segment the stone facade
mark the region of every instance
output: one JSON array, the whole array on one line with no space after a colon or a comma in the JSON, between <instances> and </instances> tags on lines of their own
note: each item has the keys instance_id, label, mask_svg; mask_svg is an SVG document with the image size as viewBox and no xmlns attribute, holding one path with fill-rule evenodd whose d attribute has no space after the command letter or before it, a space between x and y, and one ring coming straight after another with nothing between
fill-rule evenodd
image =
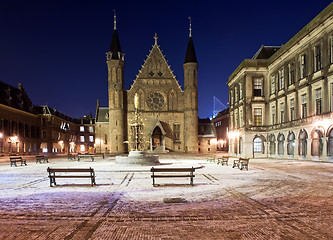
<instances>
[{"instance_id":1,"label":"stone facade","mask_svg":"<svg viewBox=\"0 0 333 240\"><path fill-rule=\"evenodd\" d=\"M229 140L228 136L229 120L229 108L219 112L217 115L212 121L214 125L216 133L216 140L217 150L220 151L228 151L229 149Z\"/></svg>"},{"instance_id":2,"label":"stone facade","mask_svg":"<svg viewBox=\"0 0 333 240\"><path fill-rule=\"evenodd\" d=\"M162 152L173 151L198 152L198 103L197 76L198 64L196 60L192 39L190 38L184 64L184 92L182 89L169 66L157 42L157 37L155 34L155 43L137 76L129 90L124 90L124 56L121 50L117 30L115 29L113 35L110 50L107 54L108 78L109 108L97 106L96 119L96 137L100 136L103 140L104 144L100 151L110 151L111 153L118 154L133 150L134 146L130 125L133 121L134 113L134 97L137 93L138 99L138 110L144 126L143 131L144 150L149 151Z\"/></svg>"},{"instance_id":3,"label":"stone facade","mask_svg":"<svg viewBox=\"0 0 333 240\"><path fill-rule=\"evenodd\" d=\"M333 46L333 3L326 8L289 41L281 47L266 47L262 46L253 59L245 59L231 75L228 82L229 88L230 116L229 134L230 140L229 151L231 155L255 158L260 157L275 157L287 159L299 159L329 161L333 161Z\"/></svg>"}]
</instances>

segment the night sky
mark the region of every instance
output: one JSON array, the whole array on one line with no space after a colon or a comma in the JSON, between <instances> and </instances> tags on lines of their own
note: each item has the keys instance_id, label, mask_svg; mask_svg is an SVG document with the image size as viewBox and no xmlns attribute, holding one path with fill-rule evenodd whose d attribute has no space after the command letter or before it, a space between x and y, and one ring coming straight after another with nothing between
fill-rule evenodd
<instances>
[{"instance_id":1,"label":"night sky","mask_svg":"<svg viewBox=\"0 0 333 240\"><path fill-rule=\"evenodd\" d=\"M125 91L129 88L141 68L154 43L153 37L156 31L159 37L158 43L183 89L183 64L188 40L189 16L192 17L192 34L199 65L198 81L199 93L199 116L203 118L211 116L213 111L213 95L226 105L228 101L228 89L226 84L228 77L245 58L251 58L262 45L279 46L284 44L332 2L328 0L235 1L193 1L110 1L78 1L46 0L17 1L13 0L0 3L0 80L16 87L21 81L34 105L46 105L72 117L79 117L91 113L95 115L97 98L102 106L108 106L106 53L109 49L113 30L113 8L117 13L117 28L122 50L125 54Z\"/></svg>"}]
</instances>

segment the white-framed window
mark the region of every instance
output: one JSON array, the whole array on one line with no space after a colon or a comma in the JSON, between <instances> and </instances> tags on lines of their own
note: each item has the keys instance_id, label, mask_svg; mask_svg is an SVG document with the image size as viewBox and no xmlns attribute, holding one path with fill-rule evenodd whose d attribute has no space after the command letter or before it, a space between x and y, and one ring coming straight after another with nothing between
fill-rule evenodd
<instances>
[{"instance_id":1,"label":"white-framed window","mask_svg":"<svg viewBox=\"0 0 333 240\"><path fill-rule=\"evenodd\" d=\"M321 57L321 48L320 44L316 46L315 45L314 52L314 72L318 71L322 68Z\"/></svg>"},{"instance_id":2,"label":"white-framed window","mask_svg":"<svg viewBox=\"0 0 333 240\"><path fill-rule=\"evenodd\" d=\"M233 91L230 91L230 103L232 106L234 102L233 95Z\"/></svg>"},{"instance_id":3,"label":"white-framed window","mask_svg":"<svg viewBox=\"0 0 333 240\"><path fill-rule=\"evenodd\" d=\"M254 108L254 125L257 126L262 126L262 109L260 108Z\"/></svg>"},{"instance_id":4,"label":"white-framed window","mask_svg":"<svg viewBox=\"0 0 333 240\"><path fill-rule=\"evenodd\" d=\"M80 132L84 132L84 126L80 126Z\"/></svg>"},{"instance_id":5,"label":"white-framed window","mask_svg":"<svg viewBox=\"0 0 333 240\"><path fill-rule=\"evenodd\" d=\"M333 36L331 36L329 41L330 55L330 63L333 64Z\"/></svg>"},{"instance_id":6,"label":"white-framed window","mask_svg":"<svg viewBox=\"0 0 333 240\"><path fill-rule=\"evenodd\" d=\"M262 96L262 80L264 79L260 78L254 78L253 81L253 96Z\"/></svg>"},{"instance_id":7,"label":"white-framed window","mask_svg":"<svg viewBox=\"0 0 333 240\"><path fill-rule=\"evenodd\" d=\"M319 88L315 90L315 102L316 108L315 106L316 111L316 115L320 115L322 112L322 92L321 88Z\"/></svg>"},{"instance_id":8,"label":"white-framed window","mask_svg":"<svg viewBox=\"0 0 333 240\"><path fill-rule=\"evenodd\" d=\"M85 140L84 136L80 136L80 142L85 142Z\"/></svg>"},{"instance_id":9,"label":"white-framed window","mask_svg":"<svg viewBox=\"0 0 333 240\"><path fill-rule=\"evenodd\" d=\"M89 136L89 140L91 143L94 142L94 136Z\"/></svg>"},{"instance_id":10,"label":"white-framed window","mask_svg":"<svg viewBox=\"0 0 333 240\"><path fill-rule=\"evenodd\" d=\"M273 126L275 123L276 115L276 111L275 106L272 106L271 113L271 122Z\"/></svg>"},{"instance_id":11,"label":"white-framed window","mask_svg":"<svg viewBox=\"0 0 333 240\"><path fill-rule=\"evenodd\" d=\"M234 90L235 92L235 101L237 104L238 100L238 93L237 88L236 86Z\"/></svg>"},{"instance_id":12,"label":"white-framed window","mask_svg":"<svg viewBox=\"0 0 333 240\"><path fill-rule=\"evenodd\" d=\"M239 110L239 119L240 127L244 126L243 125L243 110L241 107Z\"/></svg>"},{"instance_id":13,"label":"white-framed window","mask_svg":"<svg viewBox=\"0 0 333 240\"><path fill-rule=\"evenodd\" d=\"M306 73L306 54L302 54L304 55L301 55L300 60L300 79L301 79L305 78L307 74Z\"/></svg>"},{"instance_id":14,"label":"white-framed window","mask_svg":"<svg viewBox=\"0 0 333 240\"><path fill-rule=\"evenodd\" d=\"M238 108L235 112L235 128L238 128Z\"/></svg>"},{"instance_id":15,"label":"white-framed window","mask_svg":"<svg viewBox=\"0 0 333 240\"><path fill-rule=\"evenodd\" d=\"M94 132L94 127L93 126L89 126L89 132L92 133Z\"/></svg>"},{"instance_id":16,"label":"white-framed window","mask_svg":"<svg viewBox=\"0 0 333 240\"><path fill-rule=\"evenodd\" d=\"M243 97L242 84L241 82L239 85L239 98L242 99Z\"/></svg>"},{"instance_id":17,"label":"white-framed window","mask_svg":"<svg viewBox=\"0 0 333 240\"><path fill-rule=\"evenodd\" d=\"M271 78L271 94L275 94L276 89L275 88L275 75L272 75Z\"/></svg>"},{"instance_id":18,"label":"white-framed window","mask_svg":"<svg viewBox=\"0 0 333 240\"><path fill-rule=\"evenodd\" d=\"M295 82L295 67L294 62L293 62L289 64L288 67L288 84L289 86L294 84Z\"/></svg>"},{"instance_id":19,"label":"white-framed window","mask_svg":"<svg viewBox=\"0 0 333 240\"><path fill-rule=\"evenodd\" d=\"M280 103L280 123L284 123L285 118L284 120L284 113L285 115L284 110L284 103Z\"/></svg>"},{"instance_id":20,"label":"white-framed window","mask_svg":"<svg viewBox=\"0 0 333 240\"><path fill-rule=\"evenodd\" d=\"M330 111L333 112L333 83L331 83L330 86L331 91L330 94Z\"/></svg>"},{"instance_id":21,"label":"white-framed window","mask_svg":"<svg viewBox=\"0 0 333 240\"><path fill-rule=\"evenodd\" d=\"M301 95L301 118L306 118L307 116L307 103L306 94L302 94L304 95Z\"/></svg>"},{"instance_id":22,"label":"white-framed window","mask_svg":"<svg viewBox=\"0 0 333 240\"><path fill-rule=\"evenodd\" d=\"M282 70L279 70L279 90L285 89L284 88L284 69L280 69Z\"/></svg>"},{"instance_id":23,"label":"white-framed window","mask_svg":"<svg viewBox=\"0 0 333 240\"><path fill-rule=\"evenodd\" d=\"M258 137L256 137L253 142L253 149L255 153L261 153L262 151L262 139Z\"/></svg>"},{"instance_id":24,"label":"white-framed window","mask_svg":"<svg viewBox=\"0 0 333 240\"><path fill-rule=\"evenodd\" d=\"M295 103L294 99L291 99L290 102L290 119L292 122L295 118Z\"/></svg>"}]
</instances>

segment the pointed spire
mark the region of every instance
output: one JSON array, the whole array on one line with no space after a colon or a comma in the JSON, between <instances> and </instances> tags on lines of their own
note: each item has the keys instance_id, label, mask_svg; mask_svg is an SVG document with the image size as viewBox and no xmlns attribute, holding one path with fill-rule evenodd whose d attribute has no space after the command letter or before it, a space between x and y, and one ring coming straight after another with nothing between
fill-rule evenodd
<instances>
[{"instance_id":1,"label":"pointed spire","mask_svg":"<svg viewBox=\"0 0 333 240\"><path fill-rule=\"evenodd\" d=\"M111 43L109 52L111 52L111 59L122 59L122 53L120 45L120 43L117 30L116 27L116 13L114 9L114 29Z\"/></svg>"},{"instance_id":2,"label":"pointed spire","mask_svg":"<svg viewBox=\"0 0 333 240\"><path fill-rule=\"evenodd\" d=\"M191 17L189 17L190 22L189 35L189 40L188 42L186 54L184 63L187 63L192 62L197 63L197 60L196 55L192 38L192 34L191 21Z\"/></svg>"},{"instance_id":3,"label":"pointed spire","mask_svg":"<svg viewBox=\"0 0 333 240\"><path fill-rule=\"evenodd\" d=\"M115 9L113 10L114 14L114 30L116 30L116 13Z\"/></svg>"},{"instance_id":4,"label":"pointed spire","mask_svg":"<svg viewBox=\"0 0 333 240\"><path fill-rule=\"evenodd\" d=\"M192 37L192 33L191 22L191 17L189 17L189 37Z\"/></svg>"}]
</instances>

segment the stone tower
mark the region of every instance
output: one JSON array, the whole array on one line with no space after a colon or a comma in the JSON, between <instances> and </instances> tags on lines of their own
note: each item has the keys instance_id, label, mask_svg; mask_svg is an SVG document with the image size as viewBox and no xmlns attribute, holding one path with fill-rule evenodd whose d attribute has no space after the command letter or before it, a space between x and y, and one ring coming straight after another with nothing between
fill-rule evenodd
<instances>
[{"instance_id":1,"label":"stone tower","mask_svg":"<svg viewBox=\"0 0 333 240\"><path fill-rule=\"evenodd\" d=\"M124 143L127 126L125 123L125 109L124 98L125 100L124 92L124 55L121 50L119 39L116 27L116 21L114 21L114 28L113 35L109 52L107 52L108 79L109 110L109 133L108 141L109 141L107 145L111 153L123 153L127 150Z\"/></svg>"},{"instance_id":2,"label":"stone tower","mask_svg":"<svg viewBox=\"0 0 333 240\"><path fill-rule=\"evenodd\" d=\"M184 71L184 93L185 97L184 116L184 121L185 125L184 136L185 151L194 153L198 152L198 97L197 78L198 64L196 56L190 28L190 33L189 38L185 60L183 65Z\"/></svg>"}]
</instances>

